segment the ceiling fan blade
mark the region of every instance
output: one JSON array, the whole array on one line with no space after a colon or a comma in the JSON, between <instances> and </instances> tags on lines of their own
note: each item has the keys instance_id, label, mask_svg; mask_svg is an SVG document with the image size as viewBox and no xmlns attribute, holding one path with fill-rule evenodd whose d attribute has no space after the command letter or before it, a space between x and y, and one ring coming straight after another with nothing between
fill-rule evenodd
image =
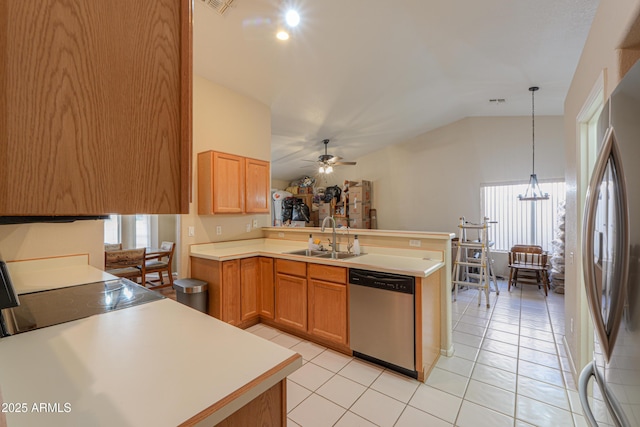
<instances>
[{"instance_id":1,"label":"ceiling fan blade","mask_svg":"<svg viewBox=\"0 0 640 427\"><path fill-rule=\"evenodd\" d=\"M358 163L354 162L337 162L335 163L332 164L338 166L347 165L355 165Z\"/></svg>"}]
</instances>

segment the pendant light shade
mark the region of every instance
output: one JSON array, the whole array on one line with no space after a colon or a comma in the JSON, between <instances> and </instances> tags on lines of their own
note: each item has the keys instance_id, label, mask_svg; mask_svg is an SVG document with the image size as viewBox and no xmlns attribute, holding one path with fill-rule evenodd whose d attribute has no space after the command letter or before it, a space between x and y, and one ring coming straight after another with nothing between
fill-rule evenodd
<instances>
[{"instance_id":1,"label":"pendant light shade","mask_svg":"<svg viewBox=\"0 0 640 427\"><path fill-rule=\"evenodd\" d=\"M524 194L519 195L518 199L522 201L526 201L549 200L549 194L541 191L535 171L535 120L534 97L534 93L540 88L535 86L528 88L532 95L532 173L530 176L529 183Z\"/></svg>"}]
</instances>

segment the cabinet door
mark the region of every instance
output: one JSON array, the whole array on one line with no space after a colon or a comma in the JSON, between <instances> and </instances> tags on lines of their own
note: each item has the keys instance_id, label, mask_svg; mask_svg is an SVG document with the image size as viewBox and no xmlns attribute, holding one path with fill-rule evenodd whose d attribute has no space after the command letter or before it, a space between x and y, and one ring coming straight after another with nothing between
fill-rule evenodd
<instances>
[{"instance_id":1,"label":"cabinet door","mask_svg":"<svg viewBox=\"0 0 640 427\"><path fill-rule=\"evenodd\" d=\"M243 157L219 152L209 151L198 154L198 213L202 215L226 213L244 213L244 172L245 162Z\"/></svg>"},{"instance_id":2,"label":"cabinet door","mask_svg":"<svg viewBox=\"0 0 640 427\"><path fill-rule=\"evenodd\" d=\"M0 16L4 17L0 33L2 56L0 63L0 85L3 91L0 106L0 155L3 165L0 174L0 215L82 215L116 213L126 214L141 213L173 214L188 213L190 188L192 63L191 28L192 0L130 1L48 0L43 2L23 1L0 1Z\"/></svg>"},{"instance_id":3,"label":"cabinet door","mask_svg":"<svg viewBox=\"0 0 640 427\"><path fill-rule=\"evenodd\" d=\"M257 317L259 314L259 273L260 273L258 257L251 258L243 259L240 262L241 287L240 292L241 320L244 321Z\"/></svg>"},{"instance_id":4,"label":"cabinet door","mask_svg":"<svg viewBox=\"0 0 640 427\"><path fill-rule=\"evenodd\" d=\"M275 293L274 284L274 263L272 258L260 257L259 260L259 299L260 315L270 319L274 319L274 291Z\"/></svg>"},{"instance_id":5,"label":"cabinet door","mask_svg":"<svg viewBox=\"0 0 640 427\"><path fill-rule=\"evenodd\" d=\"M275 299L275 321L288 326L304 331L307 329L307 280L304 278L291 276L278 273L276 276Z\"/></svg>"},{"instance_id":6,"label":"cabinet door","mask_svg":"<svg viewBox=\"0 0 640 427\"><path fill-rule=\"evenodd\" d=\"M309 313L309 333L342 344L348 344L347 333L347 288L345 284L337 284L314 279L309 279L309 297L308 301Z\"/></svg>"},{"instance_id":7,"label":"cabinet door","mask_svg":"<svg viewBox=\"0 0 640 427\"><path fill-rule=\"evenodd\" d=\"M245 164L245 209L246 213L270 213L270 171L269 162L247 158Z\"/></svg>"},{"instance_id":8,"label":"cabinet door","mask_svg":"<svg viewBox=\"0 0 640 427\"><path fill-rule=\"evenodd\" d=\"M241 285L240 265L239 260L223 261L222 272L222 296L221 300L222 306L222 313L221 320L233 325L239 325L241 318L241 304L240 300L241 292Z\"/></svg>"}]
</instances>

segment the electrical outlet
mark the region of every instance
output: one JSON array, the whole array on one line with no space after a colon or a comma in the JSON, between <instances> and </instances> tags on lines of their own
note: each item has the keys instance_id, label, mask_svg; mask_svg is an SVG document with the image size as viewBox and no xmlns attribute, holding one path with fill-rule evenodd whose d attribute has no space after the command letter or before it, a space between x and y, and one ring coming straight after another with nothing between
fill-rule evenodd
<instances>
[{"instance_id":1,"label":"electrical outlet","mask_svg":"<svg viewBox=\"0 0 640 427\"><path fill-rule=\"evenodd\" d=\"M258 220L259 219L254 219L253 222L253 228L258 228L259 225Z\"/></svg>"},{"instance_id":2,"label":"electrical outlet","mask_svg":"<svg viewBox=\"0 0 640 427\"><path fill-rule=\"evenodd\" d=\"M283 238L284 237L284 233L283 232L279 232L278 235L279 238Z\"/></svg>"},{"instance_id":3,"label":"electrical outlet","mask_svg":"<svg viewBox=\"0 0 640 427\"><path fill-rule=\"evenodd\" d=\"M222 226L218 225L217 227L216 225L216 234L218 235L222 235Z\"/></svg>"},{"instance_id":4,"label":"electrical outlet","mask_svg":"<svg viewBox=\"0 0 640 427\"><path fill-rule=\"evenodd\" d=\"M572 317L570 320L570 332L573 333L574 331L574 320Z\"/></svg>"},{"instance_id":5,"label":"electrical outlet","mask_svg":"<svg viewBox=\"0 0 640 427\"><path fill-rule=\"evenodd\" d=\"M195 234L195 230L193 226L189 226L188 229L188 235L189 237L193 237Z\"/></svg>"},{"instance_id":6,"label":"electrical outlet","mask_svg":"<svg viewBox=\"0 0 640 427\"><path fill-rule=\"evenodd\" d=\"M409 240L409 246L414 247L421 247L421 241L419 240Z\"/></svg>"},{"instance_id":7,"label":"electrical outlet","mask_svg":"<svg viewBox=\"0 0 640 427\"><path fill-rule=\"evenodd\" d=\"M247 223L246 226L246 232L251 232L251 223Z\"/></svg>"}]
</instances>

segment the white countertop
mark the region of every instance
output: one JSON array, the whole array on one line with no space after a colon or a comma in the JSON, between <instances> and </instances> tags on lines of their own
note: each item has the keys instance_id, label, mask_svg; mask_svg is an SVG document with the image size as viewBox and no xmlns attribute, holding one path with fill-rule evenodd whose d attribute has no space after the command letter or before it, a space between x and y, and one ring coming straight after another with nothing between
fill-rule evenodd
<instances>
[{"instance_id":1,"label":"white countertop","mask_svg":"<svg viewBox=\"0 0 640 427\"><path fill-rule=\"evenodd\" d=\"M299 255L293 255L288 252L307 248L304 242L269 239L250 239L252 240L234 241L195 245L191 245L190 256L220 261L257 256L264 256L331 265L335 265L352 268L356 268L422 277L426 277L443 266L444 262L418 256L409 256L406 251L400 255L392 254L397 252L389 250L389 253L366 253L359 256L347 259L337 260Z\"/></svg>"},{"instance_id":2,"label":"white countertop","mask_svg":"<svg viewBox=\"0 0 640 427\"><path fill-rule=\"evenodd\" d=\"M214 425L301 366L301 360L295 352L279 346L171 300L167 299L0 339L0 388L4 402L27 403L28 413L6 413L8 426L175 426L200 413L261 376L265 379L257 386L211 415L206 425ZM62 413L39 413L32 411L34 403L58 404ZM69 413L63 412L68 403Z\"/></svg>"},{"instance_id":3,"label":"white countertop","mask_svg":"<svg viewBox=\"0 0 640 427\"><path fill-rule=\"evenodd\" d=\"M7 263L8 271L17 294L21 294L102 281L116 279L116 277L92 266L88 265L88 255L73 255L70 256L11 262Z\"/></svg>"},{"instance_id":4,"label":"white countertop","mask_svg":"<svg viewBox=\"0 0 640 427\"><path fill-rule=\"evenodd\" d=\"M169 299L165 299L0 339L0 400L9 404L26 404L27 413L6 412L8 426L175 426L203 412L205 426L216 424L300 367L302 362L298 354ZM86 255L73 256L8 263L11 278L18 294L113 279L111 275L88 265ZM62 412L46 413L34 412L33 404L50 404L50 408Z\"/></svg>"}]
</instances>

